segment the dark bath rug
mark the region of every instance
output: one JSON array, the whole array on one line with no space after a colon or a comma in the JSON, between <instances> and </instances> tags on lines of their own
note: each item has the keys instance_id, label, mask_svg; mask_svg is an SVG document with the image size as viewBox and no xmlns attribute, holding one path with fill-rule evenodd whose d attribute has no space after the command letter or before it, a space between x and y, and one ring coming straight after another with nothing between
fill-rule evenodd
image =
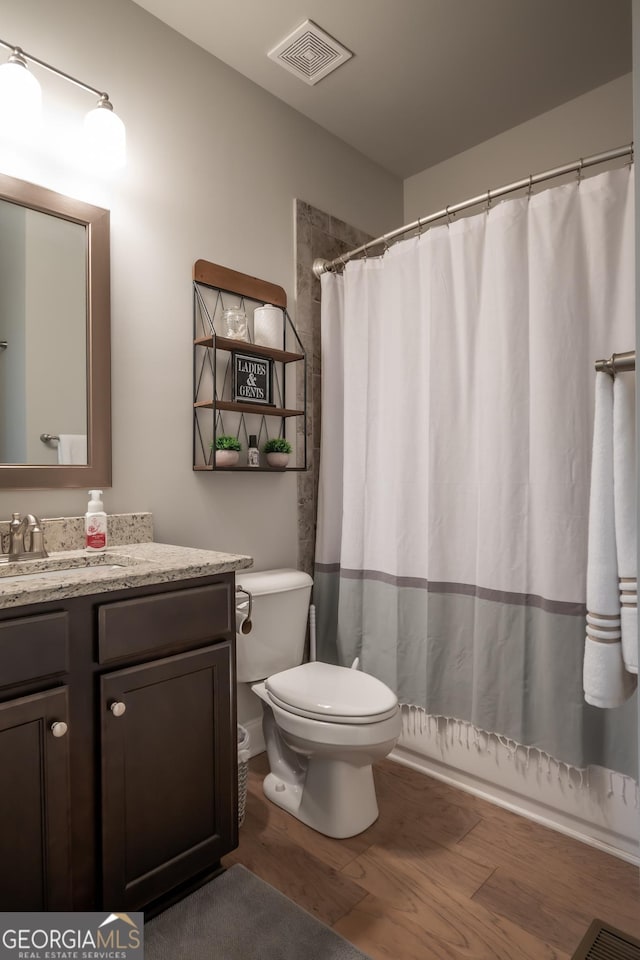
<instances>
[{"instance_id":1,"label":"dark bath rug","mask_svg":"<svg viewBox=\"0 0 640 960\"><path fill-rule=\"evenodd\" d=\"M364 954L335 932L239 864L235 864L227 871L147 923L144 930L144 960L280 960L370 960Z\"/></svg>"}]
</instances>

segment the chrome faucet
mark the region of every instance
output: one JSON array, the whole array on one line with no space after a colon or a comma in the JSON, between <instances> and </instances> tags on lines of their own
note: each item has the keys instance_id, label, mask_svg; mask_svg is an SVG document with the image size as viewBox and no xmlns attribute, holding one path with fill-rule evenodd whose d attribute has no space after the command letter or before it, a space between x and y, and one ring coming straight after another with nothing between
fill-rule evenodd
<instances>
[{"instance_id":1,"label":"chrome faucet","mask_svg":"<svg viewBox=\"0 0 640 960\"><path fill-rule=\"evenodd\" d=\"M9 543L8 560L11 561L46 558L48 554L44 545L44 536L40 521L35 515L29 514L22 518L19 513L13 513L9 528Z\"/></svg>"}]
</instances>

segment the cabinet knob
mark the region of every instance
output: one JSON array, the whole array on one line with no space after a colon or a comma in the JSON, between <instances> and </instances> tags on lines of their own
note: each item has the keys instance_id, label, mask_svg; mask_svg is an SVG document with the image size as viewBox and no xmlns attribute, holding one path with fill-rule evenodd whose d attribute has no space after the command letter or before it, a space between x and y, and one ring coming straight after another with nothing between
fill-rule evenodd
<instances>
[{"instance_id":1,"label":"cabinet knob","mask_svg":"<svg viewBox=\"0 0 640 960\"><path fill-rule=\"evenodd\" d=\"M68 726L66 722L62 721L56 721L51 724L50 730L54 737L59 738L65 736L68 730Z\"/></svg>"},{"instance_id":2,"label":"cabinet knob","mask_svg":"<svg viewBox=\"0 0 640 960\"><path fill-rule=\"evenodd\" d=\"M114 717L121 717L126 711L126 704L120 701L116 701L110 704L110 709Z\"/></svg>"}]
</instances>

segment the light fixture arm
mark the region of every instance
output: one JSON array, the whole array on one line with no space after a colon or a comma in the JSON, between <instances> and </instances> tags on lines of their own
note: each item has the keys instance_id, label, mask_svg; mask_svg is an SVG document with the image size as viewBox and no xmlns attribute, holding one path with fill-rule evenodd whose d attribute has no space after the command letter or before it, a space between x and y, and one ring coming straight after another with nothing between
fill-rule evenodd
<instances>
[{"instance_id":1,"label":"light fixture arm","mask_svg":"<svg viewBox=\"0 0 640 960\"><path fill-rule=\"evenodd\" d=\"M20 138L29 138L40 126L41 89L38 80L29 68L34 64L93 95L97 101L85 116L83 137L78 142L81 150L96 168L109 172L124 166L126 162L126 130L121 118L116 114L106 92L100 90L53 66L49 63L0 38L0 46L10 50L8 64L0 64L0 122Z\"/></svg>"},{"instance_id":2,"label":"light fixture arm","mask_svg":"<svg viewBox=\"0 0 640 960\"><path fill-rule=\"evenodd\" d=\"M65 79L75 85L95 95L100 99L104 99L106 106L109 102L108 94L83 82L64 72L44 61L26 52L18 46L8 43L0 38L0 45L12 51L12 53L21 57L28 61L32 62L56 75Z\"/></svg>"}]
</instances>

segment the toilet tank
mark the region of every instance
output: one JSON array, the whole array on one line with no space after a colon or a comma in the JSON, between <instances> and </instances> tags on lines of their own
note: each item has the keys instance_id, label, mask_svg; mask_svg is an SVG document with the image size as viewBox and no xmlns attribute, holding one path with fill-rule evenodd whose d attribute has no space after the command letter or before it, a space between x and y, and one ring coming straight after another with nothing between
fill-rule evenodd
<instances>
[{"instance_id":1,"label":"toilet tank","mask_svg":"<svg viewBox=\"0 0 640 960\"><path fill-rule=\"evenodd\" d=\"M236 577L236 586L245 588L252 596L252 628L248 634L236 633L237 668L237 681L242 682L254 682L265 679L273 674L300 664L303 658L311 590L313 582L308 574L293 569L279 569L252 573L237 572ZM237 605L247 600L241 593L236 596Z\"/></svg>"}]
</instances>

